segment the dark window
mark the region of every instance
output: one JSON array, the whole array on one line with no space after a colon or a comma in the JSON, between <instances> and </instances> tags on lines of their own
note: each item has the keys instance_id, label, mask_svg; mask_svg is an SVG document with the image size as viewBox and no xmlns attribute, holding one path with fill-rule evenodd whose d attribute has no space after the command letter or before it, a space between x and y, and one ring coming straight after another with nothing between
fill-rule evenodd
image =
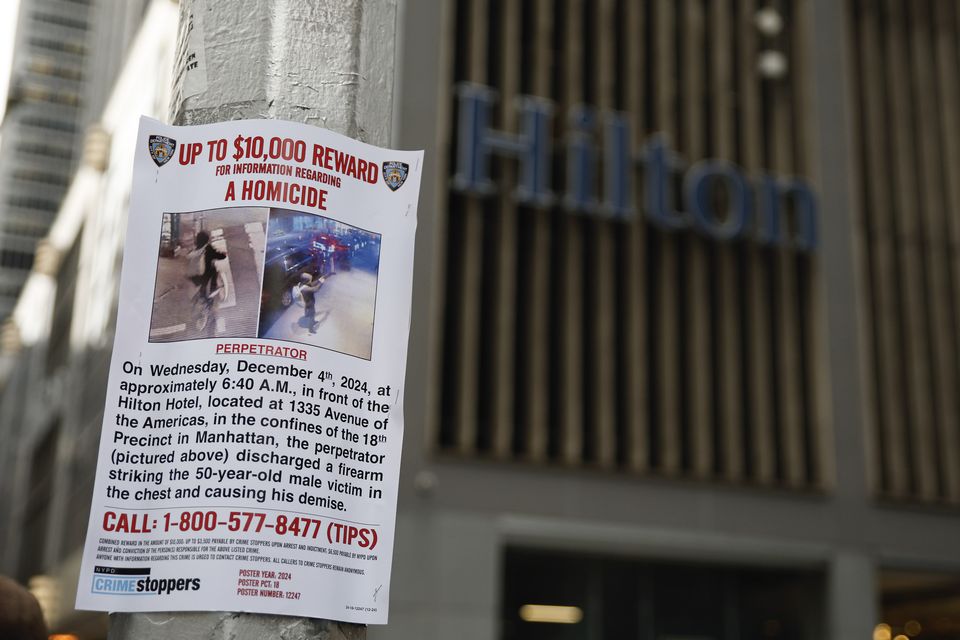
<instances>
[{"instance_id":1,"label":"dark window","mask_svg":"<svg viewBox=\"0 0 960 640\"><path fill-rule=\"evenodd\" d=\"M2 249L0 252L0 266L26 270L32 267L33 260L33 254L28 252L19 251L7 249Z\"/></svg>"},{"instance_id":2,"label":"dark window","mask_svg":"<svg viewBox=\"0 0 960 640\"><path fill-rule=\"evenodd\" d=\"M12 196L7 199L8 204L13 207L17 207L42 210L56 210L59 206L59 201L27 196Z\"/></svg>"},{"instance_id":3,"label":"dark window","mask_svg":"<svg viewBox=\"0 0 960 640\"><path fill-rule=\"evenodd\" d=\"M84 55L86 52L86 47L81 43L73 41L60 41L51 39L35 37L31 37L28 41L30 45L43 49L54 51L63 52L79 55Z\"/></svg>"},{"instance_id":4,"label":"dark window","mask_svg":"<svg viewBox=\"0 0 960 640\"><path fill-rule=\"evenodd\" d=\"M36 21L84 31L89 27L87 21L70 18L66 16L38 12L34 12L33 17Z\"/></svg>"},{"instance_id":5,"label":"dark window","mask_svg":"<svg viewBox=\"0 0 960 640\"><path fill-rule=\"evenodd\" d=\"M512 549L506 552L503 589L502 632L504 640L621 640L625 638L652 640L802 640L821 637L824 588L821 574L807 571L656 562L619 558Z\"/></svg>"},{"instance_id":6,"label":"dark window","mask_svg":"<svg viewBox=\"0 0 960 640\"><path fill-rule=\"evenodd\" d=\"M65 132L68 133L77 133L77 126L72 122L66 122L49 118L45 118L36 116L28 116L23 118L20 122L21 126L26 126Z\"/></svg>"},{"instance_id":7,"label":"dark window","mask_svg":"<svg viewBox=\"0 0 960 640\"><path fill-rule=\"evenodd\" d=\"M72 150L68 148L51 146L51 145L28 143L22 143L17 145L17 150L21 152L69 160L72 156Z\"/></svg>"},{"instance_id":8,"label":"dark window","mask_svg":"<svg viewBox=\"0 0 960 640\"><path fill-rule=\"evenodd\" d=\"M61 187L66 187L70 181L64 174L56 174L45 171L28 169L19 169L14 171L13 177L18 180L28 181Z\"/></svg>"}]
</instances>

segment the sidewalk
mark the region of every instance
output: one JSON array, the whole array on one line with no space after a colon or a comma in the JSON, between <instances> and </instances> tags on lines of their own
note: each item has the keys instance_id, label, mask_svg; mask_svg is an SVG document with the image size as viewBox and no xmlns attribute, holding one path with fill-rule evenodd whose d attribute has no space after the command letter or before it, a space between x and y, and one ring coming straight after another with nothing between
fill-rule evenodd
<instances>
[{"instance_id":1,"label":"sidewalk","mask_svg":"<svg viewBox=\"0 0 960 640\"><path fill-rule=\"evenodd\" d=\"M377 281L376 274L360 269L353 269L349 271L342 271L328 277L322 288L316 293L316 333L311 333L303 319L304 309L295 303L287 308L269 328L261 330L260 337L300 342L321 347L367 359L371 358Z\"/></svg>"}]
</instances>

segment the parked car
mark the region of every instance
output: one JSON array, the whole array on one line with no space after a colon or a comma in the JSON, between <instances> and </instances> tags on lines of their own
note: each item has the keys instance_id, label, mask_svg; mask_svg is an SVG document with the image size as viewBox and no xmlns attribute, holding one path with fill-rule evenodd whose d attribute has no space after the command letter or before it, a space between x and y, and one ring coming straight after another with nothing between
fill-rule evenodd
<instances>
[{"instance_id":1,"label":"parked car","mask_svg":"<svg viewBox=\"0 0 960 640\"><path fill-rule=\"evenodd\" d=\"M319 270L315 256L308 251L298 248L286 246L268 249L264 267L261 307L264 313L271 312L281 312L293 303L292 287L299 282L300 274L307 272L318 276Z\"/></svg>"}]
</instances>

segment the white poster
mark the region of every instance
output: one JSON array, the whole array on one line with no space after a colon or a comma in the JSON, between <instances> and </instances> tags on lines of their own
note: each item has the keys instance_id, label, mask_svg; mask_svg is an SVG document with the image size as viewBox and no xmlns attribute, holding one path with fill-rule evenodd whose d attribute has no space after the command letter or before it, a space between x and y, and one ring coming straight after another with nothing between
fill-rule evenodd
<instances>
[{"instance_id":1,"label":"white poster","mask_svg":"<svg viewBox=\"0 0 960 640\"><path fill-rule=\"evenodd\" d=\"M364 623L386 623L403 425L403 391L409 325L416 212L423 153L380 149L319 128L284 121L254 120L175 128L143 117L139 131L115 337L95 487L77 599L77 608L110 611L224 610L283 614Z\"/></svg>"}]
</instances>

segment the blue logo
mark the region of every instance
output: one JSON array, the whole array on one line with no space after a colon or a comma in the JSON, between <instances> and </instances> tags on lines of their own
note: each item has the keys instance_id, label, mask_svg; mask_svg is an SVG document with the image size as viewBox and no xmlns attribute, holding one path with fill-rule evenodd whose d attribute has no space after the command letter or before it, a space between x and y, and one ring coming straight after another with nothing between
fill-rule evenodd
<instances>
[{"instance_id":1,"label":"blue logo","mask_svg":"<svg viewBox=\"0 0 960 640\"><path fill-rule=\"evenodd\" d=\"M158 167L165 165L173 156L176 145L176 141L168 137L156 135L151 135L148 140L148 149L153 160Z\"/></svg>"},{"instance_id":2,"label":"blue logo","mask_svg":"<svg viewBox=\"0 0 960 640\"><path fill-rule=\"evenodd\" d=\"M91 592L95 594L112 595L168 595L172 593L186 591L196 591L200 589L201 582L200 578L190 577L151 578L151 568L139 568L95 566L91 586Z\"/></svg>"},{"instance_id":3,"label":"blue logo","mask_svg":"<svg viewBox=\"0 0 960 640\"><path fill-rule=\"evenodd\" d=\"M393 191L398 190L404 183L407 177L410 166L406 163L395 161L388 161L383 163L382 168L383 178L388 187Z\"/></svg>"},{"instance_id":4,"label":"blue logo","mask_svg":"<svg viewBox=\"0 0 960 640\"><path fill-rule=\"evenodd\" d=\"M91 592L96 594L117 595L144 595L138 592L137 584L141 579L150 578L151 568L138 568L95 566L91 588Z\"/></svg>"},{"instance_id":5,"label":"blue logo","mask_svg":"<svg viewBox=\"0 0 960 640\"><path fill-rule=\"evenodd\" d=\"M629 114L576 104L567 109L562 147L565 193L555 193L551 187L553 159L553 104L536 96L519 96L514 102L517 113L517 132L495 130L496 90L473 82L457 85L458 105L456 171L452 178L453 189L484 198L500 193L505 187L493 179L493 158L506 159L516 164L517 180L511 197L518 203L536 207L562 206L567 212L622 221L634 219L641 214L663 230L693 229L718 241L751 240L767 246L778 246L810 253L817 248L818 201L812 187L798 176L749 175L745 170L721 159L707 159L688 164L672 149L667 135L655 134L635 149Z\"/></svg>"}]
</instances>

